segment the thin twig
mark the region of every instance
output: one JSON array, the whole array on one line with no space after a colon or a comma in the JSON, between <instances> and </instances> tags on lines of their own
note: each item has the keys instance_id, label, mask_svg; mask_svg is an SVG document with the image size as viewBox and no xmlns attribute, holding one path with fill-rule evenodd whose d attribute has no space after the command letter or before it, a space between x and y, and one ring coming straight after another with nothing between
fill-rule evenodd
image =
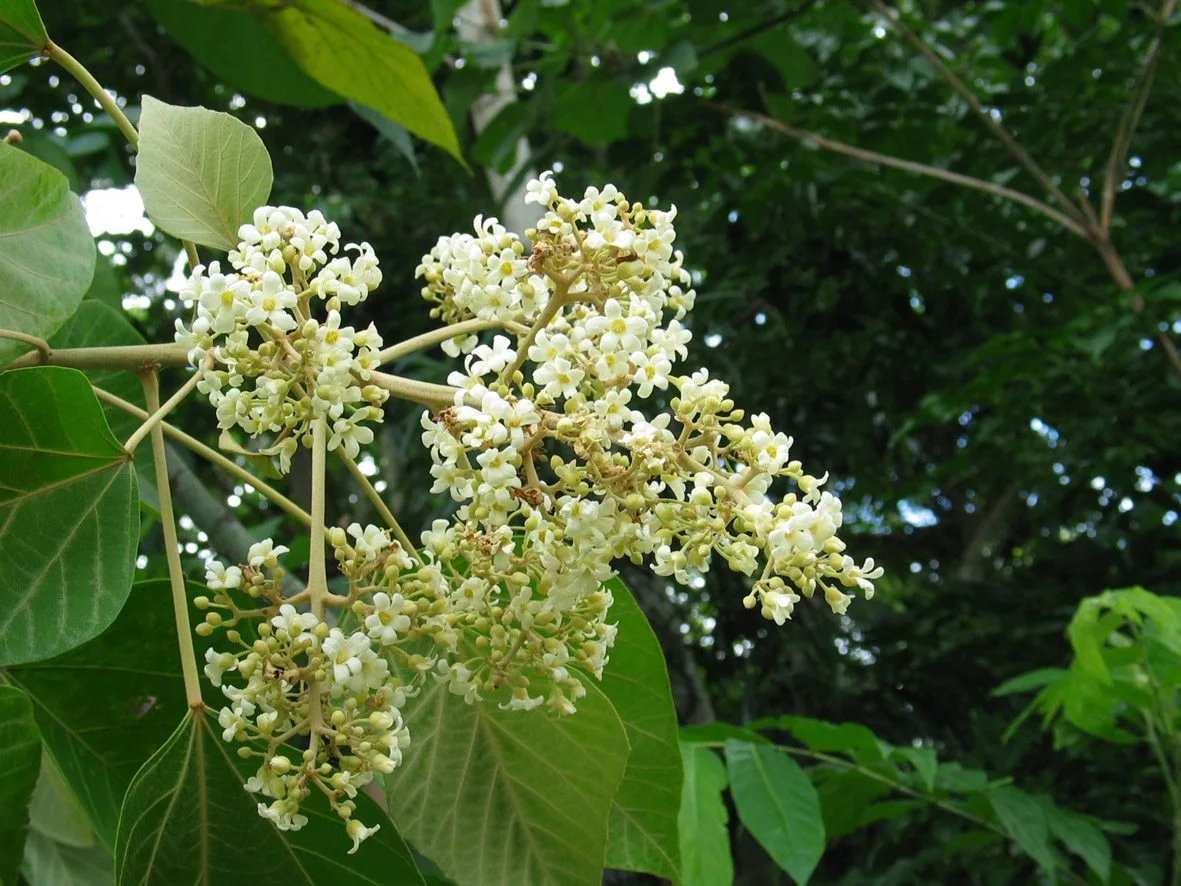
<instances>
[{"instance_id":1,"label":"thin twig","mask_svg":"<svg viewBox=\"0 0 1181 886\"><path fill-rule=\"evenodd\" d=\"M707 46L698 51L698 58L703 58L715 52L730 48L772 28L796 18L809 11L815 4L814 0L808 0L798 6L781 12L746 28L732 35Z\"/></svg>"},{"instance_id":2,"label":"thin twig","mask_svg":"<svg viewBox=\"0 0 1181 886\"><path fill-rule=\"evenodd\" d=\"M195 371L190 377L167 401L147 418L132 434L124 444L124 449L129 453L133 453L141 441L149 434L153 427L179 405L198 384L202 376L201 371Z\"/></svg>"},{"instance_id":3,"label":"thin twig","mask_svg":"<svg viewBox=\"0 0 1181 886\"><path fill-rule=\"evenodd\" d=\"M1134 283L1122 260L1106 232L1097 230L1092 240L1095 247L1107 267L1109 272L1119 288L1129 294L1130 306L1134 314L1141 314L1145 306L1144 297L1134 288ZM1156 337L1175 374L1181 379L1181 357L1171 340L1167 331L1158 331Z\"/></svg>"},{"instance_id":4,"label":"thin twig","mask_svg":"<svg viewBox=\"0 0 1181 886\"><path fill-rule=\"evenodd\" d=\"M221 468L262 494L278 507L303 525L310 526L311 518L308 513L264 481L215 450L173 425L161 420L159 424L164 433L202 457ZM149 413L135 405L101 388L91 385L98 399L143 420L148 419Z\"/></svg>"},{"instance_id":5,"label":"thin twig","mask_svg":"<svg viewBox=\"0 0 1181 886\"><path fill-rule=\"evenodd\" d=\"M1110 231L1116 194L1117 179L1122 177L1125 169L1127 156L1150 93L1160 57L1165 25L1175 8L1178 0L1164 0L1158 14L1156 32L1148 49L1129 102L1123 112L1105 169L1101 201L1100 224L1103 231Z\"/></svg>"},{"instance_id":6,"label":"thin twig","mask_svg":"<svg viewBox=\"0 0 1181 886\"><path fill-rule=\"evenodd\" d=\"M901 21L901 17L896 11L892 10L881 0L871 0L872 4L894 29L932 64L938 74L964 99L977 115L1017 160L1068 213L1077 220L1081 218L1079 210L1027 152L988 111L975 95L943 61L935 50Z\"/></svg>"},{"instance_id":7,"label":"thin twig","mask_svg":"<svg viewBox=\"0 0 1181 886\"><path fill-rule=\"evenodd\" d=\"M815 133L789 126L766 114L735 108L722 104L709 104L708 106L720 112L756 120L773 129L797 140L813 143L823 149L853 157L862 161L900 169L912 173L932 177L991 194L1029 207L1048 217L1073 233L1085 239L1090 239L1088 231L1074 218L1027 194L987 181L936 167L862 149L829 139Z\"/></svg>"}]
</instances>

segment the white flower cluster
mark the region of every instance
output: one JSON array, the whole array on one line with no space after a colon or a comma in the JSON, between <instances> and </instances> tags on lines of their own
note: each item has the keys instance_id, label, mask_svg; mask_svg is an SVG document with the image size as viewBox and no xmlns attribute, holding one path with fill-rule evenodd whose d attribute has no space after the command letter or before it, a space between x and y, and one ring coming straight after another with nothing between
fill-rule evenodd
<instances>
[{"instance_id":1,"label":"white flower cluster","mask_svg":"<svg viewBox=\"0 0 1181 886\"><path fill-rule=\"evenodd\" d=\"M258 804L259 813L284 830L299 830L308 820L299 807L314 788L321 789L344 821L355 852L360 842L378 830L354 819L356 793L377 775L393 772L411 740L400 711L407 694L389 668L388 649L409 626L387 595L378 593L369 606L364 628L347 632L295 607L303 597L283 599L279 591L282 573L277 559L288 550L267 540L251 546L247 563L228 567L214 560L207 567L206 583L215 591L214 598L200 597L194 603L208 614L196 630L204 636L223 628L230 649L207 649L205 674L230 702L218 713L224 740L244 743L240 755L261 757L260 767L244 788L270 800ZM410 562L377 528L353 526L356 534L368 547L374 567L396 571ZM308 736L308 748L301 753L285 743L295 736ZM236 627L246 619L254 636L244 636ZM357 556L351 547L344 555Z\"/></svg>"},{"instance_id":2,"label":"white flower cluster","mask_svg":"<svg viewBox=\"0 0 1181 886\"><path fill-rule=\"evenodd\" d=\"M715 553L733 568L756 579L743 603L782 625L798 601L820 590L833 611L843 614L851 598L841 588L860 588L869 597L882 570L870 560L857 566L836 534L843 521L839 501L788 455L793 442L759 413L745 425L724 384L701 370L685 376L672 372L691 336L681 321L695 301L681 253L673 248L675 211L650 210L625 198L612 186L588 189L580 201L561 197L547 173L529 185L528 199L547 208L530 237L532 253L494 220L477 219L475 234L442 238L417 269L434 314L452 323L474 318L497 321L516 338L498 335L482 346L472 336L453 341L453 350L468 352L464 370L448 380L461 389L453 407L423 417L424 443L432 450L435 491L445 490L461 504L451 523L438 522L425 540L428 554L442 570L450 558L461 557L472 574L486 573L473 592L489 611L508 611L527 638L536 636L530 619L534 610L554 619L577 618L590 601L601 607L601 586L616 558L651 558L655 572L688 583L692 571L706 571ZM497 558L525 572L514 582L494 564ZM609 642L609 633L584 659L599 663ZM790 491L772 494L781 477Z\"/></svg>"},{"instance_id":3,"label":"white flower cluster","mask_svg":"<svg viewBox=\"0 0 1181 886\"><path fill-rule=\"evenodd\" d=\"M198 387L215 408L221 429L240 428L252 437L268 435L270 444L260 451L277 457L285 473L300 442L310 445L309 421L326 416L330 427L329 449L341 447L352 457L374 436L366 421L380 421L387 392L366 382L377 365L382 339L373 326L360 330L342 325L341 308L359 304L383 279L370 244L347 245L341 255L339 228L316 210L305 215L296 208L263 206L254 212L253 223L240 227L238 248L228 253L233 272L223 272L218 262L196 268L179 296L194 311L191 326L176 320L176 340L188 349L191 364L205 368ZM324 314L320 320L313 315L313 299L322 303Z\"/></svg>"},{"instance_id":4,"label":"white flower cluster","mask_svg":"<svg viewBox=\"0 0 1181 886\"><path fill-rule=\"evenodd\" d=\"M630 202L612 186L588 189L580 201L560 197L548 173L529 184L527 199L546 208L526 245L494 219L477 218L474 233L442 238L418 268L433 314L450 325L476 319L496 329L487 343L470 334L454 336L445 347L465 368L450 375L454 404L421 418L436 492L448 492L458 509L423 533L421 551L404 547L375 525L328 529L326 534L349 592L281 595L278 557L287 550L262 541L241 565L208 564L203 636L223 628L230 648L209 651L205 673L229 701L219 716L226 740L244 743L238 752L263 759L246 788L269 799L258 810L283 829L303 826L300 804L314 787L325 791L356 845L375 831L354 819L356 790L397 766L410 740L400 710L431 679L470 703L487 699L507 709L574 713L588 677L601 678L617 633L610 617L613 563L624 556L685 584L719 557L753 581L743 604L782 625L802 598L821 592L833 612L844 613L856 588L870 598L881 568L845 555L840 502L790 454L793 439L774 429L765 413L746 417L729 396L729 386L703 369L679 375L691 334L682 322L696 299L675 240L675 214ZM274 436L270 450L286 465L312 419L326 417L332 433L328 446L352 453L372 435L360 422L379 418L384 392L366 384L381 344L375 331L340 327L340 308L359 301L381 280L370 248L363 244L354 259L336 258L340 234L318 214L263 207L230 257L236 273L197 269L185 297L197 307L192 329L177 325L223 426ZM338 626L297 607L308 604L349 611ZM323 300L327 317L321 324L309 313L313 297ZM309 737L302 757L285 743L295 736ZM242 621L257 628L249 637L237 628Z\"/></svg>"}]
</instances>

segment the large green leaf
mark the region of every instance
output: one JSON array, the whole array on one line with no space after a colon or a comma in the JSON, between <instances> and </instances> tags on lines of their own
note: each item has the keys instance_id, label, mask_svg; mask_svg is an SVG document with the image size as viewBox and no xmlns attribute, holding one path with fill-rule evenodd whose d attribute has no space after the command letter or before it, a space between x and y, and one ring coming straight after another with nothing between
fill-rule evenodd
<instances>
[{"instance_id":1,"label":"large green leaf","mask_svg":"<svg viewBox=\"0 0 1181 886\"><path fill-rule=\"evenodd\" d=\"M101 301L88 298L49 342L55 348L107 347L145 344L145 340L122 312ZM144 409L143 385L135 374L127 370L95 368L83 371L93 384ZM139 492L142 501L158 512L158 495L155 484L154 464L151 446L146 442L138 447L134 455ZM113 406L102 404L108 423L117 440L126 440L141 423L140 419Z\"/></svg>"},{"instance_id":2,"label":"large green leaf","mask_svg":"<svg viewBox=\"0 0 1181 886\"><path fill-rule=\"evenodd\" d=\"M0 142L0 203L5 209L0 215L0 327L47 339L73 313L88 290L94 271L96 250L80 201L69 189L67 178L48 164L12 146ZM30 346L8 339L0 339L0 367L10 362Z\"/></svg>"},{"instance_id":3,"label":"large green leaf","mask_svg":"<svg viewBox=\"0 0 1181 886\"><path fill-rule=\"evenodd\" d=\"M0 550L0 666L47 659L97 636L115 620L130 592L139 525L139 506L134 472L119 441L114 438L87 379L78 371L57 367L38 367L0 373Z\"/></svg>"},{"instance_id":4,"label":"large green leaf","mask_svg":"<svg viewBox=\"0 0 1181 886\"><path fill-rule=\"evenodd\" d=\"M371 108L406 127L411 132L444 149L463 162L454 128L422 61L411 48L377 29L360 13L334 0L291 0L282 4L256 3L254 7L267 26L305 72L333 92Z\"/></svg>"},{"instance_id":5,"label":"large green leaf","mask_svg":"<svg viewBox=\"0 0 1181 886\"><path fill-rule=\"evenodd\" d=\"M679 824L682 867L682 886L715 886L732 883L734 874L727 823L729 816L722 796L727 784L726 770L718 756L710 748L682 742L681 747L684 774Z\"/></svg>"},{"instance_id":6,"label":"large green leaf","mask_svg":"<svg viewBox=\"0 0 1181 886\"><path fill-rule=\"evenodd\" d=\"M533 886L598 886L604 866L609 812L628 757L627 737L621 722L605 696L592 685L572 716L558 717L545 712L500 711L493 703L467 705L439 683L430 686L407 707L412 743L402 765L386 781L390 811L409 840L461 886L516 886L525 882Z\"/></svg>"},{"instance_id":7,"label":"large green leaf","mask_svg":"<svg viewBox=\"0 0 1181 886\"><path fill-rule=\"evenodd\" d=\"M825 848L825 833L818 794L806 773L784 752L766 745L729 741L724 746L731 791L740 820L776 863L798 883L807 883Z\"/></svg>"},{"instance_id":8,"label":"large green leaf","mask_svg":"<svg viewBox=\"0 0 1181 886\"><path fill-rule=\"evenodd\" d=\"M86 300L97 300L110 307L121 316L123 295L120 274L107 259L96 259L94 275L90 286L85 296Z\"/></svg>"},{"instance_id":9,"label":"large green leaf","mask_svg":"<svg viewBox=\"0 0 1181 886\"><path fill-rule=\"evenodd\" d=\"M49 39L35 3L30 0L6 0L0 7L0 74L38 54L47 46Z\"/></svg>"},{"instance_id":10,"label":"large green leaf","mask_svg":"<svg viewBox=\"0 0 1181 886\"><path fill-rule=\"evenodd\" d=\"M100 841L113 847L119 811L127 789L140 766L167 741L186 708L168 581L160 579L135 584L123 611L113 625L99 637L52 660L11 669L7 674L12 683L26 691L32 700L47 750L88 816Z\"/></svg>"},{"instance_id":11,"label":"large green leaf","mask_svg":"<svg viewBox=\"0 0 1181 886\"><path fill-rule=\"evenodd\" d=\"M41 770L30 806L30 832L26 843L21 873L30 886L104 886L113 882L113 857L109 849L98 842L85 812L66 784L52 758L43 748Z\"/></svg>"},{"instance_id":12,"label":"large green leaf","mask_svg":"<svg viewBox=\"0 0 1181 886\"><path fill-rule=\"evenodd\" d=\"M30 886L106 886L113 883L113 863L110 851L100 845L85 847L76 847L56 841L42 833L34 830L29 835L21 873Z\"/></svg>"},{"instance_id":13,"label":"large green leaf","mask_svg":"<svg viewBox=\"0 0 1181 886\"><path fill-rule=\"evenodd\" d=\"M987 797L1000 823L1010 838L1025 852L1047 871L1053 871L1057 864L1057 858L1049 843L1049 827L1043 808L1036 798L1017 788L1010 786L1002 786L988 792Z\"/></svg>"},{"instance_id":14,"label":"large green leaf","mask_svg":"<svg viewBox=\"0 0 1181 886\"><path fill-rule=\"evenodd\" d=\"M840 768L817 766L809 774L814 778L821 809L824 834L827 840L836 840L861 828L874 816L872 811L878 800L891 794L890 785L859 771Z\"/></svg>"},{"instance_id":15,"label":"large green leaf","mask_svg":"<svg viewBox=\"0 0 1181 886\"><path fill-rule=\"evenodd\" d=\"M267 201L273 180L270 158L257 131L226 113L195 107L176 107L144 95L140 123L140 139L135 178L148 216L164 231L178 238L224 250L235 248L239 226L249 220L254 209Z\"/></svg>"},{"instance_id":16,"label":"large green leaf","mask_svg":"<svg viewBox=\"0 0 1181 886\"><path fill-rule=\"evenodd\" d=\"M890 756L892 760L900 759L909 762L927 792L934 791L936 775L939 767L937 755L934 749L926 747L894 747L891 752Z\"/></svg>"},{"instance_id":17,"label":"large green leaf","mask_svg":"<svg viewBox=\"0 0 1181 886\"><path fill-rule=\"evenodd\" d=\"M0 685L0 883L16 883L25 843L29 816L29 807L40 769L41 743L30 700L22 691L13 687Z\"/></svg>"},{"instance_id":18,"label":"large green leaf","mask_svg":"<svg viewBox=\"0 0 1181 886\"><path fill-rule=\"evenodd\" d=\"M94 846L97 841L86 812L66 784L60 771L47 751L42 747L41 769L29 808L30 829L41 833L55 842L82 848Z\"/></svg>"},{"instance_id":19,"label":"large green leaf","mask_svg":"<svg viewBox=\"0 0 1181 886\"><path fill-rule=\"evenodd\" d=\"M147 7L164 29L198 61L225 82L247 94L273 102L307 108L315 108L341 103L341 97L321 86L302 71L261 23L248 13L234 9L214 7L185 0L148 0Z\"/></svg>"},{"instance_id":20,"label":"large green leaf","mask_svg":"<svg viewBox=\"0 0 1181 886\"><path fill-rule=\"evenodd\" d=\"M250 763L237 757L232 746L222 742L217 725L207 714L190 711L163 747L141 769L130 786L121 813L115 853L116 883L169 885L181 882L207 884L242 882L305 884L396 886L424 883L408 848L379 807L364 792L357 796L357 817L368 825L380 824L380 830L351 855L343 821L331 811L324 796L316 791L301 807L310 822L298 832L281 831L257 814L257 799L243 789L243 770L251 770Z\"/></svg>"},{"instance_id":21,"label":"large green leaf","mask_svg":"<svg viewBox=\"0 0 1181 886\"><path fill-rule=\"evenodd\" d=\"M631 750L621 783L611 808L606 860L609 867L648 872L674 881L678 879L680 866L677 821L681 792L681 757L678 745L676 713L663 653L647 619L621 580L613 579L606 585L615 598L610 613L619 630L600 686L624 724Z\"/></svg>"},{"instance_id":22,"label":"large green leaf","mask_svg":"<svg viewBox=\"0 0 1181 886\"><path fill-rule=\"evenodd\" d=\"M1070 811L1059 809L1053 801L1046 797L1039 797L1051 834L1061 841L1069 851L1079 856L1104 884L1109 881L1112 867L1112 848L1099 827L1086 817Z\"/></svg>"}]
</instances>

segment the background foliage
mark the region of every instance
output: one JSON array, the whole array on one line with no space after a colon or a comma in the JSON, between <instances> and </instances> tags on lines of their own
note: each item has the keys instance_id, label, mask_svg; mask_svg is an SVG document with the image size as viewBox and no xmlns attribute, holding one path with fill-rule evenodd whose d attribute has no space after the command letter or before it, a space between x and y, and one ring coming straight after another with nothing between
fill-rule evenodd
<instances>
[{"instance_id":1,"label":"background foliage","mask_svg":"<svg viewBox=\"0 0 1181 886\"><path fill-rule=\"evenodd\" d=\"M631 197L680 206L679 243L699 281L692 356L732 381L738 402L763 409L792 434L804 464L829 470L847 505L851 546L888 567L875 600L836 620L808 606L783 630L743 610L741 578L718 572L686 591L639 573L624 576L653 621L667 656L682 723L750 723L787 716L864 724L903 756L868 750L856 765L888 765L920 787L934 758L1053 797L1059 807L1121 823L1108 832L1118 864L1111 882L1159 882L1168 869L1169 813L1162 775L1146 744L1113 745L1074 729L1043 735L1031 722L1005 735L1027 698L991 695L992 688L1029 670L1070 664L1066 627L1082 598L1128 584L1176 595L1181 552L1175 525L1181 494L1179 383L1156 336L1181 331L1179 127L1181 76L1175 20L1165 27L1158 71L1119 190L1112 237L1136 288L1123 293L1091 246L1029 209L942 181L841 157L725 111L723 106L761 112L784 124L867 149L1045 195L940 77L866 3L680 0L509 3L493 34L455 1L371 3L435 81L469 169L362 105L348 105L279 55L241 51L249 27L261 27L252 46L297 52L296 38L251 22L248 2L205 11L180 0L42 3L47 30L138 112L139 94L231 112L261 135L275 163L272 202L321 207L350 234L373 242L387 277L380 296L365 303L378 327L408 334L430 327L412 273L437 236L466 227L475 213L501 212L498 199L531 169L554 168L565 190L612 181ZM907 22L929 40L1064 191L1097 194L1112 138L1156 26L1150 7L1121 0L942 3L901 3ZM817 861L801 846L785 867L824 883L1021 882L1048 875L1040 846L1020 852L925 801L869 822L839 820L866 780L833 771L816 780L830 847ZM59 71L42 64L0 76L0 106L24 135L23 149L65 170L76 192L128 186L133 173L121 137ZM128 228L99 233L98 272L90 296L120 307L148 341L170 336L175 241ZM181 513L191 514L189 555L273 530L248 492L182 461L174 469ZM425 496L415 411L391 417L370 453L397 511L415 526L447 503ZM686 746L686 770L714 785L738 782L765 734L825 753L785 720L742 736L714 735ZM728 822L736 881L769 884L784 876L722 797L698 815ZM445 363L416 355L398 368L442 381ZM990 821L1028 815L1022 801L995 794ZM670 67L685 89L656 98L654 79ZM1075 876L1093 876L1103 862L1076 849ZM367 503L354 497L329 507L364 521ZM217 537L198 514L232 513ZM200 427L205 406L193 401L187 427ZM496 78L507 70L515 90L506 98ZM144 543L159 546L148 513ZM945 787L971 805L963 782ZM516 163L523 138L532 159Z\"/></svg>"}]
</instances>

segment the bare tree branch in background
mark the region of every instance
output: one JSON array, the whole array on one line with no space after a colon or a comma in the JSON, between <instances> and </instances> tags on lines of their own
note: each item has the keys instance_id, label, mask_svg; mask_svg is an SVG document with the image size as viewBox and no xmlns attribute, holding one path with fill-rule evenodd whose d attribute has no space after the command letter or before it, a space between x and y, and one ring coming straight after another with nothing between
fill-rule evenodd
<instances>
[{"instance_id":1,"label":"bare tree branch in background","mask_svg":"<svg viewBox=\"0 0 1181 886\"><path fill-rule=\"evenodd\" d=\"M232 562L244 562L249 547L257 540L224 504L207 489L204 483L188 465L183 454L173 446L168 446L168 476L178 512L187 515L207 534L211 547ZM291 572L284 572L282 584L285 594L293 594L302 590L303 584Z\"/></svg>"}]
</instances>

